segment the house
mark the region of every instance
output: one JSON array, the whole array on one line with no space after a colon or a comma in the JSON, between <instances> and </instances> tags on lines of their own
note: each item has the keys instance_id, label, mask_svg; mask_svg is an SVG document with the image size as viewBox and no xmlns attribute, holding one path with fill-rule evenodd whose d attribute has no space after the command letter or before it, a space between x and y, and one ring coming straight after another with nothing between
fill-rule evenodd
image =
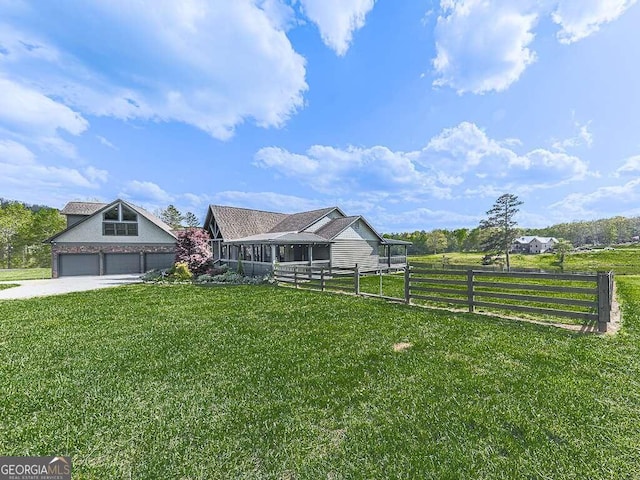
<instances>
[{"instance_id":1,"label":"house","mask_svg":"<svg viewBox=\"0 0 640 480\"><path fill-rule=\"evenodd\" d=\"M325 266L336 268L352 268L357 264L363 271L379 269L381 265L403 268L406 264L406 248L411 243L383 238L363 216L347 216L339 207L331 207L310 211L288 214L217 205L210 205L205 220L205 228L210 234L214 259L233 268L241 261L245 272L252 274L261 274L271 271L276 264Z\"/></svg>"},{"instance_id":2,"label":"house","mask_svg":"<svg viewBox=\"0 0 640 480\"><path fill-rule=\"evenodd\" d=\"M557 238L552 237L526 236L522 236L516 239L515 239L512 245L511 251L517 253L535 253L533 254L544 253L552 249L558 242Z\"/></svg>"},{"instance_id":3,"label":"house","mask_svg":"<svg viewBox=\"0 0 640 480\"><path fill-rule=\"evenodd\" d=\"M145 210L121 199L118 199L108 204L91 202L69 202L61 212L67 218L67 229L44 241L52 246L52 277L80 275L102 275L132 273L140 273L155 268L167 268L174 264L176 237L169 226Z\"/></svg>"}]
</instances>

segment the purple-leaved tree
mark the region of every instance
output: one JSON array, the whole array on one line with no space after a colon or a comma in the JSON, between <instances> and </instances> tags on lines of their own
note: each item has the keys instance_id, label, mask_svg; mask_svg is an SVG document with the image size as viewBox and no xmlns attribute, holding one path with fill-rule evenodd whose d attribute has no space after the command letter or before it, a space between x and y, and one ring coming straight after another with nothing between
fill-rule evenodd
<instances>
[{"instance_id":1,"label":"purple-leaved tree","mask_svg":"<svg viewBox=\"0 0 640 480\"><path fill-rule=\"evenodd\" d=\"M176 250L176 262L186 262L190 271L195 274L202 274L206 268L208 260L213 256L209 246L209 236L205 230L200 228L188 228L176 232L177 239Z\"/></svg>"}]
</instances>

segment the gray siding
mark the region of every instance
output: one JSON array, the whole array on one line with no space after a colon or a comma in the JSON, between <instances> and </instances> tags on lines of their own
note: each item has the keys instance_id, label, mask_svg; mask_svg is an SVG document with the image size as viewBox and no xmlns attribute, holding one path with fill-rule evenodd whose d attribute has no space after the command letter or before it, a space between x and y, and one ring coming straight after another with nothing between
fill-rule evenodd
<instances>
[{"instance_id":1,"label":"gray siding","mask_svg":"<svg viewBox=\"0 0 640 480\"><path fill-rule=\"evenodd\" d=\"M61 243L111 243L132 244L155 243L153 244L175 243L175 238L138 213L138 236L106 236L102 234L102 214L98 214L90 218L81 224L57 237L55 241Z\"/></svg>"},{"instance_id":2,"label":"gray siding","mask_svg":"<svg viewBox=\"0 0 640 480\"><path fill-rule=\"evenodd\" d=\"M375 241L353 240L337 240L331 247L331 258L333 267L346 268L351 268L358 264L363 271L377 269L379 265L378 246L379 242Z\"/></svg>"},{"instance_id":3,"label":"gray siding","mask_svg":"<svg viewBox=\"0 0 640 480\"><path fill-rule=\"evenodd\" d=\"M67 228L70 227L87 218L87 215L67 215Z\"/></svg>"}]
</instances>

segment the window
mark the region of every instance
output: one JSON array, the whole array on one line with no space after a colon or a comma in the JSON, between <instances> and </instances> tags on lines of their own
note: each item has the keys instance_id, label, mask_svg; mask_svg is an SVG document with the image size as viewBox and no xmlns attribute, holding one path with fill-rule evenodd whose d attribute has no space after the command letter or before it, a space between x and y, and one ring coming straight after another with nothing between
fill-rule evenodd
<instances>
[{"instance_id":1,"label":"window","mask_svg":"<svg viewBox=\"0 0 640 480\"><path fill-rule=\"evenodd\" d=\"M135 211L122 204L118 204L103 213L103 236L138 236L138 225L137 221L138 217Z\"/></svg>"}]
</instances>

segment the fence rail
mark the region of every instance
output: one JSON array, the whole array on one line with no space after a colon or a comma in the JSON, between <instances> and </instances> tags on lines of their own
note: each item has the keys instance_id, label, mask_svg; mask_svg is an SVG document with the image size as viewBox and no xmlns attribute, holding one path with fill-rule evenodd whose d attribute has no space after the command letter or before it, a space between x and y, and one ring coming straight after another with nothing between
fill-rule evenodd
<instances>
[{"instance_id":1,"label":"fence rail","mask_svg":"<svg viewBox=\"0 0 640 480\"><path fill-rule=\"evenodd\" d=\"M471 269L461 270L447 270L433 269L430 265L414 264L404 270L404 275L386 275L397 270L381 266L374 275L379 276L379 291L375 279L371 282L372 272L361 272L357 265L351 269L310 266L277 266L273 273L277 281L300 288L340 291L411 303L466 306L469 312L475 312L477 308L498 310L574 319L597 324L599 332L606 332L610 319L613 300L613 272L601 272L594 274L541 273L523 272L503 272ZM394 294L389 294L383 287L383 276L391 285ZM369 277L365 283L366 288L361 291L361 282L364 277Z\"/></svg>"}]
</instances>

